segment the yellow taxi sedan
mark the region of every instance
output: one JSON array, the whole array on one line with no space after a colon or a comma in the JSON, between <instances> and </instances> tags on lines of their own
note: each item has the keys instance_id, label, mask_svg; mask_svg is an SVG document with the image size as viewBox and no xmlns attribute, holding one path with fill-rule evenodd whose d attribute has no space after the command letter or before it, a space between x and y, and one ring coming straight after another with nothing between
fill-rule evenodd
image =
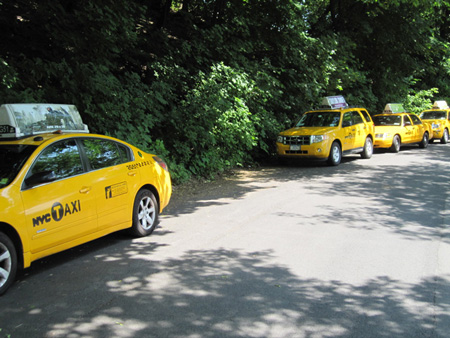
<instances>
[{"instance_id":1,"label":"yellow taxi sedan","mask_svg":"<svg viewBox=\"0 0 450 338\"><path fill-rule=\"evenodd\" d=\"M445 144L449 142L450 119L450 108L446 101L436 101L433 105L432 109L421 112L420 117L424 123L430 124L433 132L430 136L430 143L432 143L436 140L440 140L440 144Z\"/></svg>"},{"instance_id":2,"label":"yellow taxi sedan","mask_svg":"<svg viewBox=\"0 0 450 338\"><path fill-rule=\"evenodd\" d=\"M276 142L277 152L279 158L326 160L329 165L336 166L340 164L343 155L359 153L362 158L367 159L371 157L373 153L374 125L369 114L366 109L357 107L349 107L342 96L331 96L323 99L322 104L323 108L304 113L296 125L291 129L281 132L278 137Z\"/></svg>"},{"instance_id":3,"label":"yellow taxi sedan","mask_svg":"<svg viewBox=\"0 0 450 338\"><path fill-rule=\"evenodd\" d=\"M172 193L171 180L166 164L157 156L145 152L127 143L111 137L91 134L81 120L75 106L65 105L15 104L0 106L0 294L4 293L13 282L18 268L28 268L33 261L89 241L119 230L126 229L133 235L139 237L151 234L157 225L159 213L168 205Z\"/></svg>"},{"instance_id":4,"label":"yellow taxi sedan","mask_svg":"<svg viewBox=\"0 0 450 338\"><path fill-rule=\"evenodd\" d=\"M407 113L401 104L387 104L383 113L373 116L373 120L375 125L375 137L374 148L385 148L389 149L393 152L399 152L402 145L407 144L418 144L420 148L426 148L428 145L430 136L432 132L430 126L422 122L418 115Z\"/></svg>"}]
</instances>

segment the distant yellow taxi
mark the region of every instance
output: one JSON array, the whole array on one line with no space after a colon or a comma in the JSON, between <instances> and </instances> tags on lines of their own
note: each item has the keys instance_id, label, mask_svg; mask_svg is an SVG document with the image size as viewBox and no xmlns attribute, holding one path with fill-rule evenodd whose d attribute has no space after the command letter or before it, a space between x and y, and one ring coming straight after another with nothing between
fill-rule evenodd
<instances>
[{"instance_id":1,"label":"distant yellow taxi","mask_svg":"<svg viewBox=\"0 0 450 338\"><path fill-rule=\"evenodd\" d=\"M369 159L373 153L374 126L372 120L366 109L357 107L349 107L342 96L331 96L323 99L322 104L324 108L306 112L302 116L293 128L280 133L276 143L278 156L284 159L288 158L307 159L327 160L329 165L336 166L340 164L343 155L352 154L360 154L362 158Z\"/></svg>"},{"instance_id":2,"label":"distant yellow taxi","mask_svg":"<svg viewBox=\"0 0 450 338\"><path fill-rule=\"evenodd\" d=\"M430 126L422 122L418 115L407 113L401 104L390 104L387 104L383 113L373 116L373 120L375 125L375 137L374 148L385 148L389 149L393 152L399 152L402 144L417 144L422 148L426 148L429 142L429 138L432 132Z\"/></svg>"},{"instance_id":3,"label":"distant yellow taxi","mask_svg":"<svg viewBox=\"0 0 450 338\"><path fill-rule=\"evenodd\" d=\"M140 150L130 144L111 137L91 134L83 123L75 106L47 104L15 104L0 106L0 294L4 293L13 282L18 268L27 268L35 260L70 248L122 229L128 229L131 234L138 237L149 235L157 226L159 213L168 205L172 192L171 179L165 163L158 157Z\"/></svg>"},{"instance_id":4,"label":"distant yellow taxi","mask_svg":"<svg viewBox=\"0 0 450 338\"><path fill-rule=\"evenodd\" d=\"M420 115L420 117L424 123L426 123L430 125L433 131L432 136L430 133L430 143L434 142L434 140L440 140L441 143L444 144L448 143L449 139L450 121L450 108L446 101L436 101L433 105L432 109L423 111Z\"/></svg>"}]
</instances>

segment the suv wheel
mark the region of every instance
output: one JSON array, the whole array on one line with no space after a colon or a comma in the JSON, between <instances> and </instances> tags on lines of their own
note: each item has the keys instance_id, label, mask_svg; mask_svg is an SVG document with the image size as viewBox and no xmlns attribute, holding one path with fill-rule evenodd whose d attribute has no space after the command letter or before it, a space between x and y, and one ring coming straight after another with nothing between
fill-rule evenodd
<instances>
[{"instance_id":1,"label":"suv wheel","mask_svg":"<svg viewBox=\"0 0 450 338\"><path fill-rule=\"evenodd\" d=\"M330 151L330 153L328 159L328 164L334 166L336 166L340 164L342 157L341 147L337 141L334 141L331 146Z\"/></svg>"},{"instance_id":2,"label":"suv wheel","mask_svg":"<svg viewBox=\"0 0 450 338\"><path fill-rule=\"evenodd\" d=\"M363 152L361 153L361 157L364 159L368 159L372 157L373 151L373 143L371 138L369 137L367 137L364 145Z\"/></svg>"},{"instance_id":3,"label":"suv wheel","mask_svg":"<svg viewBox=\"0 0 450 338\"><path fill-rule=\"evenodd\" d=\"M423 136L422 140L419 145L420 148L427 148L429 140L428 134L426 131Z\"/></svg>"}]
</instances>

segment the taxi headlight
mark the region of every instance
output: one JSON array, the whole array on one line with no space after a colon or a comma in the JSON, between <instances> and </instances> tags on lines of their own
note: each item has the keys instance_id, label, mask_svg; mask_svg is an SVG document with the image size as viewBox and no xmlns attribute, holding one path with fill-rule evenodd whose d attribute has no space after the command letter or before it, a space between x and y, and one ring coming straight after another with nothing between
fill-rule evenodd
<instances>
[{"instance_id":1,"label":"taxi headlight","mask_svg":"<svg viewBox=\"0 0 450 338\"><path fill-rule=\"evenodd\" d=\"M433 129L437 129L440 128L440 124L438 123L432 123L432 127Z\"/></svg>"},{"instance_id":2,"label":"taxi headlight","mask_svg":"<svg viewBox=\"0 0 450 338\"><path fill-rule=\"evenodd\" d=\"M324 141L326 137L325 135L311 135L311 144L315 143L319 143Z\"/></svg>"},{"instance_id":3,"label":"taxi headlight","mask_svg":"<svg viewBox=\"0 0 450 338\"><path fill-rule=\"evenodd\" d=\"M277 137L277 142L280 143L284 143L284 137L280 135L280 136Z\"/></svg>"}]
</instances>

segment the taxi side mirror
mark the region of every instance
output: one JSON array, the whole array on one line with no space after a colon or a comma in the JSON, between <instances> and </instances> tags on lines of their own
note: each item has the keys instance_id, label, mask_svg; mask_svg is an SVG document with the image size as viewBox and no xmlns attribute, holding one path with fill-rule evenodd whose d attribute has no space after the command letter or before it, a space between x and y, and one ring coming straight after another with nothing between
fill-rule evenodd
<instances>
[{"instance_id":1,"label":"taxi side mirror","mask_svg":"<svg viewBox=\"0 0 450 338\"><path fill-rule=\"evenodd\" d=\"M56 179L56 175L54 171L42 171L44 172L39 172L32 175L26 179L25 178L25 183L27 187L32 187L41 184L50 182L55 180Z\"/></svg>"}]
</instances>

